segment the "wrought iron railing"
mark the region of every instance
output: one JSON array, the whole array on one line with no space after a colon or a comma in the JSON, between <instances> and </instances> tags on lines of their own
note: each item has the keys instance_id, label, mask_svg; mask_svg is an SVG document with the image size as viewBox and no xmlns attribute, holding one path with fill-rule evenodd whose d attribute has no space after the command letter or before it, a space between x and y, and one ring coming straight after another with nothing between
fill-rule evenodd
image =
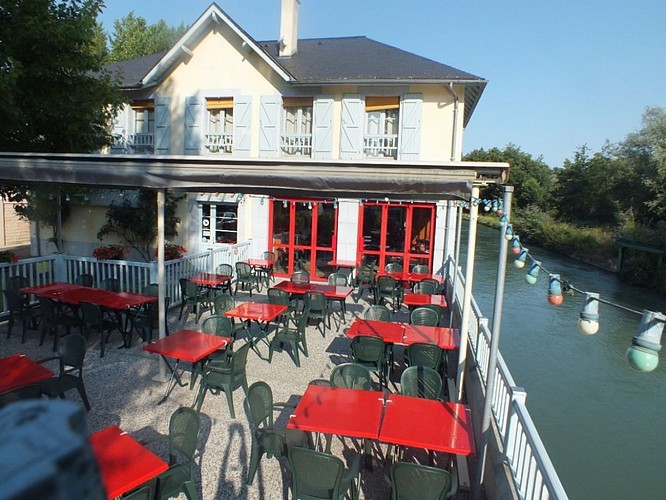
<instances>
[{"instance_id":1,"label":"wrought iron railing","mask_svg":"<svg viewBox=\"0 0 666 500\"><path fill-rule=\"evenodd\" d=\"M284 154L296 156L311 156L312 148L312 134L281 134L281 149Z\"/></svg>"},{"instance_id":2,"label":"wrought iron railing","mask_svg":"<svg viewBox=\"0 0 666 500\"><path fill-rule=\"evenodd\" d=\"M212 154L229 154L233 153L233 133L207 133L205 136L205 148Z\"/></svg>"}]
</instances>

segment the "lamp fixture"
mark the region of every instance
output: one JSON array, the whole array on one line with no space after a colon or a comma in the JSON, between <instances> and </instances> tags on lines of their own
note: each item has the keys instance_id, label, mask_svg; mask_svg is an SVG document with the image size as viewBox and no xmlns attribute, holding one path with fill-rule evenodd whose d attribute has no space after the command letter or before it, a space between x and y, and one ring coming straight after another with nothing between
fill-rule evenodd
<instances>
[{"instance_id":1,"label":"lamp fixture","mask_svg":"<svg viewBox=\"0 0 666 500\"><path fill-rule=\"evenodd\" d=\"M548 302L552 305L558 306L562 304L563 300L562 290L560 283L560 274L550 274L549 277Z\"/></svg>"},{"instance_id":2,"label":"lamp fixture","mask_svg":"<svg viewBox=\"0 0 666 500\"><path fill-rule=\"evenodd\" d=\"M502 227L506 225L508 221L508 218L505 213L500 216L499 223L500 227Z\"/></svg>"},{"instance_id":3,"label":"lamp fixture","mask_svg":"<svg viewBox=\"0 0 666 500\"><path fill-rule=\"evenodd\" d=\"M506 239L510 241L514 236L514 234L513 229L511 224L507 224L506 226L504 235Z\"/></svg>"},{"instance_id":4,"label":"lamp fixture","mask_svg":"<svg viewBox=\"0 0 666 500\"><path fill-rule=\"evenodd\" d=\"M514 262L514 267L518 269L520 269L524 268L528 254L528 249L524 247L522 247L519 254Z\"/></svg>"},{"instance_id":5,"label":"lamp fixture","mask_svg":"<svg viewBox=\"0 0 666 500\"><path fill-rule=\"evenodd\" d=\"M599 302L599 294L586 292L583 307L580 313L578 323L577 325L580 332L585 335L593 335L597 333L599 329L599 316L598 312Z\"/></svg>"},{"instance_id":6,"label":"lamp fixture","mask_svg":"<svg viewBox=\"0 0 666 500\"><path fill-rule=\"evenodd\" d=\"M539 261L534 261L529 271L525 277L525 279L527 283L532 285L536 283L538 279L538 276L541 262Z\"/></svg>"},{"instance_id":7,"label":"lamp fixture","mask_svg":"<svg viewBox=\"0 0 666 500\"><path fill-rule=\"evenodd\" d=\"M282 202L283 208L287 208L288 207L288 203L289 203L287 200L283 200L283 204Z\"/></svg>"},{"instance_id":8,"label":"lamp fixture","mask_svg":"<svg viewBox=\"0 0 666 500\"><path fill-rule=\"evenodd\" d=\"M520 238L518 235L515 235L512 240L512 252L515 256L516 255L520 254L522 246L521 247Z\"/></svg>"},{"instance_id":9,"label":"lamp fixture","mask_svg":"<svg viewBox=\"0 0 666 500\"><path fill-rule=\"evenodd\" d=\"M660 343L666 317L661 313L644 310L638 330L637 334L632 338L632 344L627 350L626 355L626 359L630 367L635 370L642 372L652 372L658 365L659 360L658 353L661 349Z\"/></svg>"}]
</instances>

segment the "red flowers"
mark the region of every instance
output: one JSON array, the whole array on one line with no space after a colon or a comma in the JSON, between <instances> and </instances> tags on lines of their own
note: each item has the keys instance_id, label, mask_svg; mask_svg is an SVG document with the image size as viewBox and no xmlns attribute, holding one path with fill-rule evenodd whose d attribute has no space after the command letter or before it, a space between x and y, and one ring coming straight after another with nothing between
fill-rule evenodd
<instances>
[{"instance_id":1,"label":"red flowers","mask_svg":"<svg viewBox=\"0 0 666 500\"><path fill-rule=\"evenodd\" d=\"M125 260L130 250L130 249L121 245L117 244L112 244L110 245L96 248L93 252L92 256L100 260Z\"/></svg>"},{"instance_id":2,"label":"red flowers","mask_svg":"<svg viewBox=\"0 0 666 500\"><path fill-rule=\"evenodd\" d=\"M187 252L186 248L180 245L175 244L171 243L165 243L165 260L169 260L180 259ZM157 248L154 254L157 258Z\"/></svg>"},{"instance_id":3,"label":"red flowers","mask_svg":"<svg viewBox=\"0 0 666 500\"><path fill-rule=\"evenodd\" d=\"M10 250L5 250L7 251L0 251L0 262L10 263L14 263L18 261L20 259L19 258L14 252Z\"/></svg>"}]
</instances>

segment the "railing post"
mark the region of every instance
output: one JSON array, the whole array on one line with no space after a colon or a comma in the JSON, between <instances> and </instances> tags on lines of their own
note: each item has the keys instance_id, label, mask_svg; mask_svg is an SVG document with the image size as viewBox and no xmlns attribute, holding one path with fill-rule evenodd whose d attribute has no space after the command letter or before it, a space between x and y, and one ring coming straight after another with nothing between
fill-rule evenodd
<instances>
[{"instance_id":1,"label":"railing post","mask_svg":"<svg viewBox=\"0 0 666 500\"><path fill-rule=\"evenodd\" d=\"M67 281L66 259L65 259L63 254L59 253L55 254L54 267L54 282L63 282Z\"/></svg>"},{"instance_id":2,"label":"railing post","mask_svg":"<svg viewBox=\"0 0 666 500\"><path fill-rule=\"evenodd\" d=\"M511 387L511 401L509 411L509 416L507 421L507 425L505 437L505 455L511 464L514 458L513 452L515 449L515 442L519 425L517 413L513 409L513 403L514 401L523 405L526 405L527 392L521 387Z\"/></svg>"}]
</instances>

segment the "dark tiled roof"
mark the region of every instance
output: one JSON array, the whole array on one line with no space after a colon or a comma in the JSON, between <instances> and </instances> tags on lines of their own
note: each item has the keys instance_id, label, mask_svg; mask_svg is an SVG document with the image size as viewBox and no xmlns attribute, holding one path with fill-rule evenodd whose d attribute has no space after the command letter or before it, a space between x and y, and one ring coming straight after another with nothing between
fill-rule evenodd
<instances>
[{"instance_id":1,"label":"dark tiled roof","mask_svg":"<svg viewBox=\"0 0 666 500\"><path fill-rule=\"evenodd\" d=\"M146 75L165 55L166 51L157 53L126 61L110 64L104 68L117 78L121 87L137 87L141 86L141 81Z\"/></svg>"},{"instance_id":2,"label":"dark tiled roof","mask_svg":"<svg viewBox=\"0 0 666 500\"><path fill-rule=\"evenodd\" d=\"M484 80L477 76L365 37L353 37L308 39L298 41L298 52L290 58L279 58L276 41L257 42L262 48L300 83L315 82L336 82L378 80Z\"/></svg>"}]
</instances>

